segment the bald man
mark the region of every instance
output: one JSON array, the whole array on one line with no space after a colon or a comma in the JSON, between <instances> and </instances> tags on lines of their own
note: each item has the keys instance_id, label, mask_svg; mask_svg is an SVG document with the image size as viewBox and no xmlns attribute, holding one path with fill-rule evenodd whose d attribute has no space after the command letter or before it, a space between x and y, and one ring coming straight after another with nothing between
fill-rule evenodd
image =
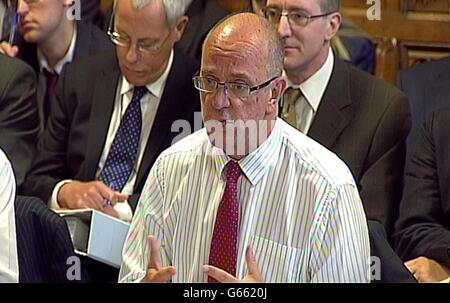
<instances>
[{"instance_id":1,"label":"bald man","mask_svg":"<svg viewBox=\"0 0 450 303\"><path fill-rule=\"evenodd\" d=\"M202 113L206 127L163 152L151 170L142 194L125 243L120 277L121 281L166 282L263 282L367 282L369 274L369 243L365 216L356 185L347 166L333 154L277 117L279 100L286 87L286 80L281 76L283 68L283 46L276 32L267 21L255 14L245 13L230 17L215 27L205 40L200 75L193 78L195 87L201 92Z\"/></svg>"}]
</instances>

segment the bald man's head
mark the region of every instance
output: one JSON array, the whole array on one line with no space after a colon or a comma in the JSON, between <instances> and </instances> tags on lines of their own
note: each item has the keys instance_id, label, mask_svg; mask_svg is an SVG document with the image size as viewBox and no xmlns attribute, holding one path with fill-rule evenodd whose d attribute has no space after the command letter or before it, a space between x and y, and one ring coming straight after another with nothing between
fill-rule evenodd
<instances>
[{"instance_id":1,"label":"bald man's head","mask_svg":"<svg viewBox=\"0 0 450 303\"><path fill-rule=\"evenodd\" d=\"M283 69L284 51L282 41L273 25L268 22L264 18L252 13L241 13L230 16L216 25L210 32L206 38L203 47L204 52L212 49L217 51L224 50L235 45L242 45L242 55L247 57L249 61L253 61L259 66L265 70L268 76L281 75Z\"/></svg>"}]
</instances>

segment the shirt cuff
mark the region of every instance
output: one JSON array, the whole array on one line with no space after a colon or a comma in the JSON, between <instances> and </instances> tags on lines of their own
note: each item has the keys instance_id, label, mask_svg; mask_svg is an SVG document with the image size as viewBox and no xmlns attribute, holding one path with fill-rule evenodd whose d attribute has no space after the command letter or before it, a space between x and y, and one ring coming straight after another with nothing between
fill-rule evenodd
<instances>
[{"instance_id":1,"label":"shirt cuff","mask_svg":"<svg viewBox=\"0 0 450 303\"><path fill-rule=\"evenodd\" d=\"M129 205L128 201L124 201L126 202L120 202L115 204L114 208L118 214L119 215L119 219L126 222L131 222L133 214L132 211L130 204Z\"/></svg>"},{"instance_id":2,"label":"shirt cuff","mask_svg":"<svg viewBox=\"0 0 450 303\"><path fill-rule=\"evenodd\" d=\"M68 179L67 180L59 181L61 182L57 183L53 190L52 194L48 203L50 209L60 209L61 207L57 199L60 188L67 183L69 183L73 181L74 180Z\"/></svg>"}]
</instances>

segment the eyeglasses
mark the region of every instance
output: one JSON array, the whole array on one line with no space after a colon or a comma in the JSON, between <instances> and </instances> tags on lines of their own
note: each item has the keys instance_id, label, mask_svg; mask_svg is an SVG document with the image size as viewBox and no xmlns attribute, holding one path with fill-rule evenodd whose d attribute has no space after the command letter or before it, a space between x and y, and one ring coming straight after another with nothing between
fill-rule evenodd
<instances>
[{"instance_id":1,"label":"eyeglasses","mask_svg":"<svg viewBox=\"0 0 450 303\"><path fill-rule=\"evenodd\" d=\"M139 40L136 42L137 50L142 53L150 53L155 54L159 52L163 46L170 36L170 32L161 42L156 42L150 39ZM130 47L132 41L129 37L122 35L117 32L108 30L107 34L108 34L112 42L117 45L124 47Z\"/></svg>"},{"instance_id":2,"label":"eyeglasses","mask_svg":"<svg viewBox=\"0 0 450 303\"><path fill-rule=\"evenodd\" d=\"M234 96L238 98L244 98L242 99L249 97L253 93L267 86L274 80L278 78L278 76L274 77L260 85L254 87L250 87L249 85L244 83L230 82L220 82L210 77L194 76L193 81L195 88L202 92L209 93L215 92L219 86L224 86L225 91L226 95L229 92Z\"/></svg>"},{"instance_id":3,"label":"eyeglasses","mask_svg":"<svg viewBox=\"0 0 450 303\"><path fill-rule=\"evenodd\" d=\"M324 14L316 15L308 15L300 11L281 12L281 10L274 8L267 7L262 9L264 15L266 19L274 25L278 25L282 16L286 16L290 25L298 27L304 27L308 25L312 21L317 18L324 17L337 12L336 11L330 12Z\"/></svg>"},{"instance_id":4,"label":"eyeglasses","mask_svg":"<svg viewBox=\"0 0 450 303\"><path fill-rule=\"evenodd\" d=\"M146 39L138 40L136 43L137 50L142 53L146 53L155 54L159 52L168 39L170 35L170 30L166 37L160 42L153 39ZM119 46L125 47L129 48L132 43L132 40L128 36L120 34L113 29L114 25L114 13L111 17L107 33L113 43Z\"/></svg>"}]
</instances>

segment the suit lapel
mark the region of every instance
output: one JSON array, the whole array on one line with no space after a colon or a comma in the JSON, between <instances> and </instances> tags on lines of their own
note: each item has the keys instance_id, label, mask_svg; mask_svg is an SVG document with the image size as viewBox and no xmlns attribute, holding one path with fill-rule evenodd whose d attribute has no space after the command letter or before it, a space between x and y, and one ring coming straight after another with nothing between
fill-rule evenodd
<instances>
[{"instance_id":1,"label":"suit lapel","mask_svg":"<svg viewBox=\"0 0 450 303\"><path fill-rule=\"evenodd\" d=\"M352 112L343 110L352 103L350 95L350 76L347 65L335 55L335 60L332 74L329 82L321 101L317 112L308 134L308 136L319 142L326 147L330 148L347 125L351 119Z\"/></svg>"},{"instance_id":2,"label":"suit lapel","mask_svg":"<svg viewBox=\"0 0 450 303\"><path fill-rule=\"evenodd\" d=\"M100 77L98 77L96 82L92 100L92 106L90 115L88 140L86 150L86 180L94 180L97 168L106 139L113 110L118 85L120 77L120 70L117 64L117 61L113 61L109 67L103 71ZM115 55L113 60L117 60Z\"/></svg>"}]
</instances>

